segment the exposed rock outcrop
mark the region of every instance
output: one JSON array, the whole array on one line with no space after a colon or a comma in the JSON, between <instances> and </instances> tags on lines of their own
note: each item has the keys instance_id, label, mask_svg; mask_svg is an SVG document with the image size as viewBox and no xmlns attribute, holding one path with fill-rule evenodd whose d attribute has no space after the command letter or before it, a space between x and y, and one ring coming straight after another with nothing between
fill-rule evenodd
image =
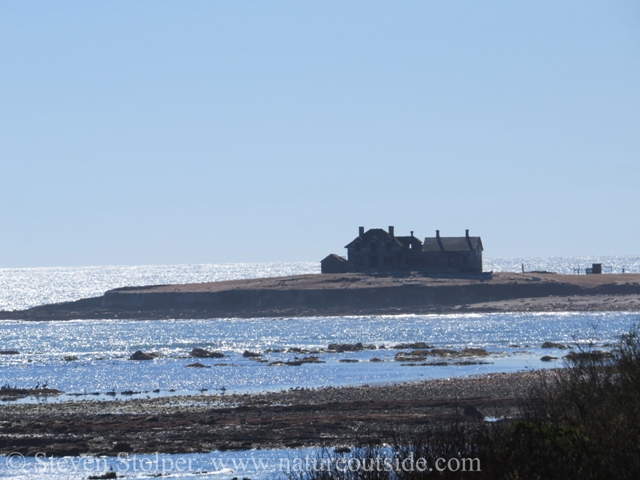
<instances>
[{"instance_id":1,"label":"exposed rock outcrop","mask_svg":"<svg viewBox=\"0 0 640 480\"><path fill-rule=\"evenodd\" d=\"M129 357L129 360L151 360L155 359L158 355L159 354L153 353L147 353L143 352L139 350L135 352Z\"/></svg>"},{"instance_id":2,"label":"exposed rock outcrop","mask_svg":"<svg viewBox=\"0 0 640 480\"><path fill-rule=\"evenodd\" d=\"M195 347L197 348L193 348L189 355L196 358L221 358L225 357L225 355L221 353L213 351L209 351L205 349Z\"/></svg>"}]
</instances>

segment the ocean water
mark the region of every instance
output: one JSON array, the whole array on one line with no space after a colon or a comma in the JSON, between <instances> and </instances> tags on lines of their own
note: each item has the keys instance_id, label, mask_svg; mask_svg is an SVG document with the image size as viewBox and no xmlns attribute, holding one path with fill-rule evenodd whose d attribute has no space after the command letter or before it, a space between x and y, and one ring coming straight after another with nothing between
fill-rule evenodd
<instances>
[{"instance_id":1,"label":"ocean water","mask_svg":"<svg viewBox=\"0 0 640 480\"><path fill-rule=\"evenodd\" d=\"M18 350L19 355L0 355L0 384L28 388L45 385L68 392L56 399L25 398L20 402L41 402L127 399L139 397L205 393L268 391L292 388L389 383L561 366L565 349L541 349L542 342L551 341L577 347L591 344L604 349L617 341L621 334L638 325L640 313L626 312L599 313L516 313L445 315L357 316L350 317L139 321L121 320L83 320L63 322L0 321L0 350ZM22 309L43 304L100 295L106 290L122 286L211 281L320 272L317 262L254 264L78 267L70 268L0 269L0 309ZM144 455L121 458L73 457L49 460L0 455L0 478L16 480L36 479L83 479L113 467L122 478L148 478L159 473L177 479L283 478L295 459L315 459L317 449L290 449L179 455ZM504 271L541 270L568 273L602 262L606 271L640 272L640 257L563 257L536 259L486 259L485 270ZM457 365L453 358L443 366L406 366L406 362L394 361L396 343L423 341L434 347L458 349L475 346L491 352L489 357L469 358L477 364ZM311 355L286 351L292 348L315 351L322 362L297 366L267 366L270 362L294 360ZM329 343L357 343L376 345L376 349L357 352L329 353L325 350ZM224 359L192 359L187 356L194 346L225 353ZM127 360L136 349L161 354L152 361ZM262 353L265 364L243 357L244 350ZM211 368L196 369L185 367L197 361ZM557 361L541 362L543 354L559 357ZM139 392L132 395L121 395L125 391Z\"/></svg>"},{"instance_id":2,"label":"ocean water","mask_svg":"<svg viewBox=\"0 0 640 480\"><path fill-rule=\"evenodd\" d=\"M624 312L604 313L520 313L441 315L364 316L314 318L230 319L139 321L125 320L87 320L42 322L0 321L0 350L17 350L19 355L0 355L0 384L28 388L45 385L67 392L56 401L88 398L102 400L121 398L122 391L137 392L126 397L189 394L203 391L214 393L223 390L241 392L270 391L300 387L313 388L334 385L374 384L558 366L563 361L541 362L542 355L562 357L567 351L540 349L543 342L550 341L574 345L591 342L598 346L611 344L638 322L639 314ZM102 294L106 290L117 286L207 281L313 273L318 271L318 263L297 263L12 269L0 270L0 302L5 308L14 309ZM456 359L447 359L447 365L407 366L407 362L395 361L395 344L420 341L439 348L461 349L468 347L484 348L492 354L485 358L470 358L472 364L456 365ZM596 259L527 259L528 270L564 271L574 264L588 264ZM188 354L195 346L224 353L226 358L196 360L208 368L186 368L196 361ZM358 343L375 345L376 349L344 353L330 353L325 350L330 343ZM295 361L310 354L290 352L290 348L316 353L322 362L291 366L269 366L269 363ZM617 268L634 269L640 259L634 257L610 257L607 261ZM496 271L524 263L521 259L487 260L487 266ZM129 355L138 350L159 353L153 361L131 361ZM263 354L261 362L243 357L245 350Z\"/></svg>"},{"instance_id":3,"label":"ocean water","mask_svg":"<svg viewBox=\"0 0 640 480\"><path fill-rule=\"evenodd\" d=\"M292 262L290 263L254 263L124 266L67 267L19 268L0 268L0 310L20 310L44 304L78 300L84 298L100 296L107 290L126 286L156 285L178 283L195 283L254 278L320 273L320 264L313 262Z\"/></svg>"},{"instance_id":4,"label":"ocean water","mask_svg":"<svg viewBox=\"0 0 640 480\"><path fill-rule=\"evenodd\" d=\"M95 320L43 322L0 321L0 336L5 350L17 350L20 355L0 355L1 383L24 388L46 385L71 394L94 394L88 398L102 400L197 393L204 390L214 394L224 387L229 392L271 391L299 387L315 388L332 385L377 384L558 366L562 361L541 362L542 355L564 356L568 351L540 348L546 340L568 345L593 344L601 348L614 342L638 322L638 314L623 312L606 313L570 313L562 314L506 313L451 315L422 315L265 319L169 320L165 321ZM461 359L449 359L447 365L430 366L426 365L411 366L406 362L394 360L396 343L422 341L436 348L460 349L470 347L487 349L490 357L464 358L478 364L455 364ZM330 343L354 343L358 342L378 348L356 352L332 353L325 350ZM273 362L286 362L309 356L289 349L312 351L324 363L310 363L297 366L268 366ZM195 346L221 352L227 357L219 359L192 359L188 354ZM160 353L159 357L150 361L129 361L130 355L137 350ZM245 350L263 354L264 363L243 357ZM87 397L64 395L57 400L83 399ZM210 368L186 368L196 361ZM125 391L139 392L132 395L122 396ZM444 360L431 357L429 361Z\"/></svg>"}]
</instances>

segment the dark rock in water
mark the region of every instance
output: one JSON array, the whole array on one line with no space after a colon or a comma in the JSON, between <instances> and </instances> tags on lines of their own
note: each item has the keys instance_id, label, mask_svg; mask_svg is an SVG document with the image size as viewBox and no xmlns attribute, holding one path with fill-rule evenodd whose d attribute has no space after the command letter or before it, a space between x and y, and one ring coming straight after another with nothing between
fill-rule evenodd
<instances>
[{"instance_id":1,"label":"dark rock in water","mask_svg":"<svg viewBox=\"0 0 640 480\"><path fill-rule=\"evenodd\" d=\"M475 407L471 405L468 405L464 407L463 414L466 416L477 419L482 420L484 419L484 415Z\"/></svg>"},{"instance_id":2,"label":"dark rock in water","mask_svg":"<svg viewBox=\"0 0 640 480\"><path fill-rule=\"evenodd\" d=\"M396 361L422 361L426 360L426 356L415 355L411 354L414 352L406 353L408 352L398 352L394 357L395 362ZM427 355L431 354L430 353L427 349Z\"/></svg>"},{"instance_id":3,"label":"dark rock in water","mask_svg":"<svg viewBox=\"0 0 640 480\"><path fill-rule=\"evenodd\" d=\"M433 348L433 347L428 345L424 342L415 342L411 343L402 343L398 344L390 348L399 349L426 349Z\"/></svg>"},{"instance_id":4,"label":"dark rock in water","mask_svg":"<svg viewBox=\"0 0 640 480\"><path fill-rule=\"evenodd\" d=\"M306 363L327 363L324 361L320 360L320 358L316 356L309 356L311 357L307 357L299 359L298 360L299 362Z\"/></svg>"},{"instance_id":5,"label":"dark rock in water","mask_svg":"<svg viewBox=\"0 0 640 480\"><path fill-rule=\"evenodd\" d=\"M542 344L541 348L546 349L550 349L554 348L559 349L568 349L569 347L563 344L552 342L547 341Z\"/></svg>"},{"instance_id":6,"label":"dark rock in water","mask_svg":"<svg viewBox=\"0 0 640 480\"><path fill-rule=\"evenodd\" d=\"M87 480L103 480L118 479L117 474L115 471L111 470L101 475L90 475Z\"/></svg>"},{"instance_id":7,"label":"dark rock in water","mask_svg":"<svg viewBox=\"0 0 640 480\"><path fill-rule=\"evenodd\" d=\"M410 356L416 356L423 357L431 355L433 355L431 351L426 349L417 349L419 350L414 350L405 354L405 355ZM402 353L404 352L399 352Z\"/></svg>"},{"instance_id":8,"label":"dark rock in water","mask_svg":"<svg viewBox=\"0 0 640 480\"><path fill-rule=\"evenodd\" d=\"M356 359L340 359L339 362L344 363L357 363L360 361Z\"/></svg>"},{"instance_id":9,"label":"dark rock in water","mask_svg":"<svg viewBox=\"0 0 640 480\"><path fill-rule=\"evenodd\" d=\"M334 453L339 453L337 454L344 453L350 453L351 451L352 450L348 447L338 447L334 448Z\"/></svg>"},{"instance_id":10,"label":"dark rock in water","mask_svg":"<svg viewBox=\"0 0 640 480\"><path fill-rule=\"evenodd\" d=\"M593 351L579 352L571 352L564 357L574 361L600 361L606 359L612 358L613 356L611 352L604 351L598 350Z\"/></svg>"},{"instance_id":11,"label":"dark rock in water","mask_svg":"<svg viewBox=\"0 0 640 480\"><path fill-rule=\"evenodd\" d=\"M153 353L146 353L139 350L138 350L129 357L129 360L152 360L157 357L157 354Z\"/></svg>"},{"instance_id":12,"label":"dark rock in water","mask_svg":"<svg viewBox=\"0 0 640 480\"><path fill-rule=\"evenodd\" d=\"M20 353L19 351L15 350L0 350L0 355L19 355Z\"/></svg>"},{"instance_id":13,"label":"dark rock in water","mask_svg":"<svg viewBox=\"0 0 640 480\"><path fill-rule=\"evenodd\" d=\"M193 348L191 352L190 351L190 356L197 358L223 358L225 355L221 353L213 351L209 351L205 349L201 348Z\"/></svg>"},{"instance_id":14,"label":"dark rock in water","mask_svg":"<svg viewBox=\"0 0 640 480\"><path fill-rule=\"evenodd\" d=\"M64 357L63 360L69 362L73 361L77 361L78 359L78 357L77 356L69 355Z\"/></svg>"},{"instance_id":15,"label":"dark rock in water","mask_svg":"<svg viewBox=\"0 0 640 480\"><path fill-rule=\"evenodd\" d=\"M453 363L454 365L458 366L479 365L484 365L491 364L491 362L480 361L468 360L463 360L461 361L457 361Z\"/></svg>"},{"instance_id":16,"label":"dark rock in water","mask_svg":"<svg viewBox=\"0 0 640 480\"><path fill-rule=\"evenodd\" d=\"M295 353L304 354L309 353L309 351L305 349L297 347L291 347L286 350L287 353Z\"/></svg>"},{"instance_id":17,"label":"dark rock in water","mask_svg":"<svg viewBox=\"0 0 640 480\"><path fill-rule=\"evenodd\" d=\"M59 390L46 388L22 389L5 385L5 386L0 387L0 399L16 399L28 396L53 396L65 393Z\"/></svg>"},{"instance_id":18,"label":"dark rock in water","mask_svg":"<svg viewBox=\"0 0 640 480\"><path fill-rule=\"evenodd\" d=\"M342 352L352 352L366 350L375 350L377 347L374 345L364 345L360 342L354 344L330 344L327 349L328 351L341 353Z\"/></svg>"},{"instance_id":19,"label":"dark rock in water","mask_svg":"<svg viewBox=\"0 0 640 480\"><path fill-rule=\"evenodd\" d=\"M540 358L542 359L539 360L546 362L557 360L558 360L558 357L546 355Z\"/></svg>"},{"instance_id":20,"label":"dark rock in water","mask_svg":"<svg viewBox=\"0 0 640 480\"><path fill-rule=\"evenodd\" d=\"M384 361L376 357L374 357L370 359L370 362L382 362Z\"/></svg>"},{"instance_id":21,"label":"dark rock in water","mask_svg":"<svg viewBox=\"0 0 640 480\"><path fill-rule=\"evenodd\" d=\"M268 366L286 366L285 362L281 361L276 361L268 364Z\"/></svg>"},{"instance_id":22,"label":"dark rock in water","mask_svg":"<svg viewBox=\"0 0 640 480\"><path fill-rule=\"evenodd\" d=\"M197 363L186 365L185 369L186 368L211 368L210 366L202 364L198 362Z\"/></svg>"},{"instance_id":23,"label":"dark rock in water","mask_svg":"<svg viewBox=\"0 0 640 480\"><path fill-rule=\"evenodd\" d=\"M487 350L483 348L466 348L462 350L461 349L460 354L464 356L489 356L489 352L487 352Z\"/></svg>"},{"instance_id":24,"label":"dark rock in water","mask_svg":"<svg viewBox=\"0 0 640 480\"><path fill-rule=\"evenodd\" d=\"M245 350L243 354L243 357L246 358L252 358L259 357L262 355L259 353L251 352L247 350Z\"/></svg>"},{"instance_id":25,"label":"dark rock in water","mask_svg":"<svg viewBox=\"0 0 640 480\"><path fill-rule=\"evenodd\" d=\"M431 352L432 355L441 356L449 356L456 355L458 352L456 350L448 349L432 349Z\"/></svg>"},{"instance_id":26,"label":"dark rock in water","mask_svg":"<svg viewBox=\"0 0 640 480\"><path fill-rule=\"evenodd\" d=\"M288 361L283 363L287 366L299 366L303 365L303 362L301 361Z\"/></svg>"}]
</instances>

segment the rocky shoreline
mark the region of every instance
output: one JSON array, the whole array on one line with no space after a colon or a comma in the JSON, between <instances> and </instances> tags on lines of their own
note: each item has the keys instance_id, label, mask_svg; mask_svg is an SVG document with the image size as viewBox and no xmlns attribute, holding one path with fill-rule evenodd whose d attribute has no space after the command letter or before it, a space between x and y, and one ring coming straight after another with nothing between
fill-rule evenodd
<instances>
[{"instance_id":1,"label":"rocky shoreline","mask_svg":"<svg viewBox=\"0 0 640 480\"><path fill-rule=\"evenodd\" d=\"M437 277L414 274L398 275L324 274L292 276L196 284L126 287L108 291L103 296L58 304L44 305L21 311L0 311L0 319L31 320L110 319L240 318L406 314L502 312L599 311L640 311L640 274L563 275L545 273L498 273L491 275L459 277Z\"/></svg>"},{"instance_id":2,"label":"rocky shoreline","mask_svg":"<svg viewBox=\"0 0 640 480\"><path fill-rule=\"evenodd\" d=\"M273 448L352 445L370 442L383 443L407 434L414 434L427 427L448 422L479 422L485 417L512 418L519 414L518 407L523 394L543 375L555 375L553 369L544 371L498 374L390 385L310 389L296 389L261 394L201 395L105 402L86 400L76 402L0 405L0 455L15 452L28 456L41 452L54 456L77 455L116 455L121 452L138 453L181 453Z\"/></svg>"}]
</instances>

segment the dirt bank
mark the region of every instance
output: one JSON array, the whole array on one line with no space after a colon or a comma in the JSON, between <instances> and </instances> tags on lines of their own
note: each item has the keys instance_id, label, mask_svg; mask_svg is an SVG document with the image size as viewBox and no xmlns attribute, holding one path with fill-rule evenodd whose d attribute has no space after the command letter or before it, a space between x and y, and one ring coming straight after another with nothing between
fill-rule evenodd
<instances>
[{"instance_id":1,"label":"dirt bank","mask_svg":"<svg viewBox=\"0 0 640 480\"><path fill-rule=\"evenodd\" d=\"M578 275L497 273L491 276L462 278L442 278L414 275L321 274L195 284L119 288L107 292L101 297L38 307L23 311L0 312L0 319L48 320L129 318L134 319L314 316L419 313L497 312L506 311L583 311L640 310L640 274Z\"/></svg>"}]
</instances>

